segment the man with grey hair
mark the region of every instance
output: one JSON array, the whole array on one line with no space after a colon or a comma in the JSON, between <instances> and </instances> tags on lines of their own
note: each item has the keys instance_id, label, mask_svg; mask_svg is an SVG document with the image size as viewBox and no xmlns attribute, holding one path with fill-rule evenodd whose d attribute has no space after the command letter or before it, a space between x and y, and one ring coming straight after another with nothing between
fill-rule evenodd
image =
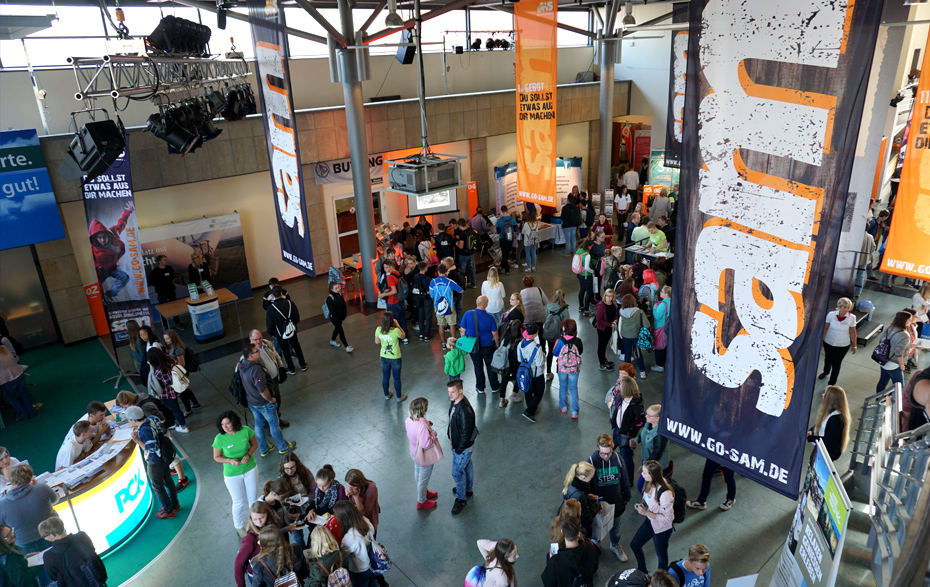
<instances>
[{"instance_id":1,"label":"man with grey hair","mask_svg":"<svg viewBox=\"0 0 930 587\"><path fill-rule=\"evenodd\" d=\"M257 347L261 353L260 363L269 372L272 389L272 394L276 401L276 408L279 418L279 424L280 428L286 428L290 426L289 422L281 419L281 397L279 385L280 383L280 375L285 366L284 361L275 349L271 341L265 340L261 332L257 329L253 329L250 333L249 341ZM241 358L245 358L244 354Z\"/></svg>"},{"instance_id":2,"label":"man with grey hair","mask_svg":"<svg viewBox=\"0 0 930 587\"><path fill-rule=\"evenodd\" d=\"M475 337L477 340L470 355L474 365L476 381L476 391L480 394L485 394L485 368L486 368L492 392L498 392L500 385L497 374L491 367L493 354L499 343L496 320L493 316L486 311L489 299L485 296L479 296L476 301L476 309L466 312L462 318L460 332L462 336Z\"/></svg>"}]
</instances>

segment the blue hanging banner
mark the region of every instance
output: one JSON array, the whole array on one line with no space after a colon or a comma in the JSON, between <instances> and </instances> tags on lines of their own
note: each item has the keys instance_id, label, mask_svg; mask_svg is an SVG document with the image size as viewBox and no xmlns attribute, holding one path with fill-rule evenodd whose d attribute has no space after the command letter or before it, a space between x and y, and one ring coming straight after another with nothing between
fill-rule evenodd
<instances>
[{"instance_id":1,"label":"blue hanging banner","mask_svg":"<svg viewBox=\"0 0 930 587\"><path fill-rule=\"evenodd\" d=\"M278 0L248 0L249 19L255 51L256 73L258 78L269 164L274 192L278 228L283 260L311 276L316 276L306 211L306 204L289 71L289 65L284 53L285 41L283 9L279 9Z\"/></svg>"},{"instance_id":2,"label":"blue hanging banner","mask_svg":"<svg viewBox=\"0 0 930 587\"><path fill-rule=\"evenodd\" d=\"M18 247L64 238L65 234L36 130L0 131L0 250Z\"/></svg>"}]
</instances>

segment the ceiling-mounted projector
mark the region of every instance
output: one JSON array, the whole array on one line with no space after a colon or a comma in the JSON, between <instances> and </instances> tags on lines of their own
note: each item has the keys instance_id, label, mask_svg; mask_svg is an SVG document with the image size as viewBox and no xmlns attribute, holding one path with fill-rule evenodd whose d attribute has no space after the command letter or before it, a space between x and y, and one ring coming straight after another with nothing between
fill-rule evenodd
<instances>
[{"instance_id":1,"label":"ceiling-mounted projector","mask_svg":"<svg viewBox=\"0 0 930 587\"><path fill-rule=\"evenodd\" d=\"M412 195L426 194L441 189L451 189L466 186L460 182L460 157L451 155L431 154L427 155L418 154L404 158L388 160L388 178L392 191Z\"/></svg>"}]
</instances>

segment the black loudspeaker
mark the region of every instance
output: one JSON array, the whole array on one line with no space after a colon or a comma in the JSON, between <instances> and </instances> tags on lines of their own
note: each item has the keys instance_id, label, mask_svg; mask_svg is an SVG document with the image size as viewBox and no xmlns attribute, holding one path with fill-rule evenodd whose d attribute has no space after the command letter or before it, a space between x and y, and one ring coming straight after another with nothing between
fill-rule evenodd
<instances>
[{"instance_id":1,"label":"black loudspeaker","mask_svg":"<svg viewBox=\"0 0 930 587\"><path fill-rule=\"evenodd\" d=\"M416 46L402 46L397 48L396 59L400 62L405 65L413 63L416 53ZM413 34L411 29L406 29L402 32L401 43L413 43Z\"/></svg>"},{"instance_id":2,"label":"black loudspeaker","mask_svg":"<svg viewBox=\"0 0 930 587\"><path fill-rule=\"evenodd\" d=\"M80 179L84 175L88 176L81 184L91 181L108 169L123 151L125 147L125 139L117 123L111 120L86 123L75 136L71 142L70 147L58 169L59 174L66 180Z\"/></svg>"}]
</instances>

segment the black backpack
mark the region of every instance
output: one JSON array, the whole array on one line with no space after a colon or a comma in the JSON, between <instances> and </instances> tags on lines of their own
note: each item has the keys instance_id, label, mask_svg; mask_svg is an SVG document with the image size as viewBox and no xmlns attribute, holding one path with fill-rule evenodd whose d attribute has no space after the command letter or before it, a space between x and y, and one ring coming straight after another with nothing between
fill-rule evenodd
<instances>
[{"instance_id":1,"label":"black backpack","mask_svg":"<svg viewBox=\"0 0 930 587\"><path fill-rule=\"evenodd\" d=\"M683 487L671 478L665 479L671 487L674 493L673 512L674 517L673 520L674 523L681 523L685 520L686 512L687 495ZM664 489L661 485L656 494L657 501Z\"/></svg>"},{"instance_id":2,"label":"black backpack","mask_svg":"<svg viewBox=\"0 0 930 587\"><path fill-rule=\"evenodd\" d=\"M234 372L228 389L239 405L244 407L248 407L248 404L246 395L240 374L237 367Z\"/></svg>"},{"instance_id":3,"label":"black backpack","mask_svg":"<svg viewBox=\"0 0 930 587\"><path fill-rule=\"evenodd\" d=\"M105 587L108 576L106 568L100 558L93 549L85 544L80 539L82 533L74 535L67 545L53 544L52 550L62 553L63 557L62 566L62 579L59 583L70 586L81 587Z\"/></svg>"},{"instance_id":4,"label":"black backpack","mask_svg":"<svg viewBox=\"0 0 930 587\"><path fill-rule=\"evenodd\" d=\"M477 234L471 231L466 235L465 246L466 254L476 254L479 250L479 240Z\"/></svg>"},{"instance_id":5,"label":"black backpack","mask_svg":"<svg viewBox=\"0 0 930 587\"><path fill-rule=\"evenodd\" d=\"M198 371L201 364L197 354L190 347L186 347L184 354L184 359L185 367L188 373L192 373Z\"/></svg>"},{"instance_id":6,"label":"black backpack","mask_svg":"<svg viewBox=\"0 0 930 587\"><path fill-rule=\"evenodd\" d=\"M405 302L410 291L409 286L406 279L403 275L399 275L397 282L395 296L399 302Z\"/></svg>"},{"instance_id":7,"label":"black backpack","mask_svg":"<svg viewBox=\"0 0 930 587\"><path fill-rule=\"evenodd\" d=\"M176 419L173 413L162 401L154 397L150 396L141 402L141 404L150 403L161 413L164 419L164 425L167 429L177 424Z\"/></svg>"}]
</instances>

